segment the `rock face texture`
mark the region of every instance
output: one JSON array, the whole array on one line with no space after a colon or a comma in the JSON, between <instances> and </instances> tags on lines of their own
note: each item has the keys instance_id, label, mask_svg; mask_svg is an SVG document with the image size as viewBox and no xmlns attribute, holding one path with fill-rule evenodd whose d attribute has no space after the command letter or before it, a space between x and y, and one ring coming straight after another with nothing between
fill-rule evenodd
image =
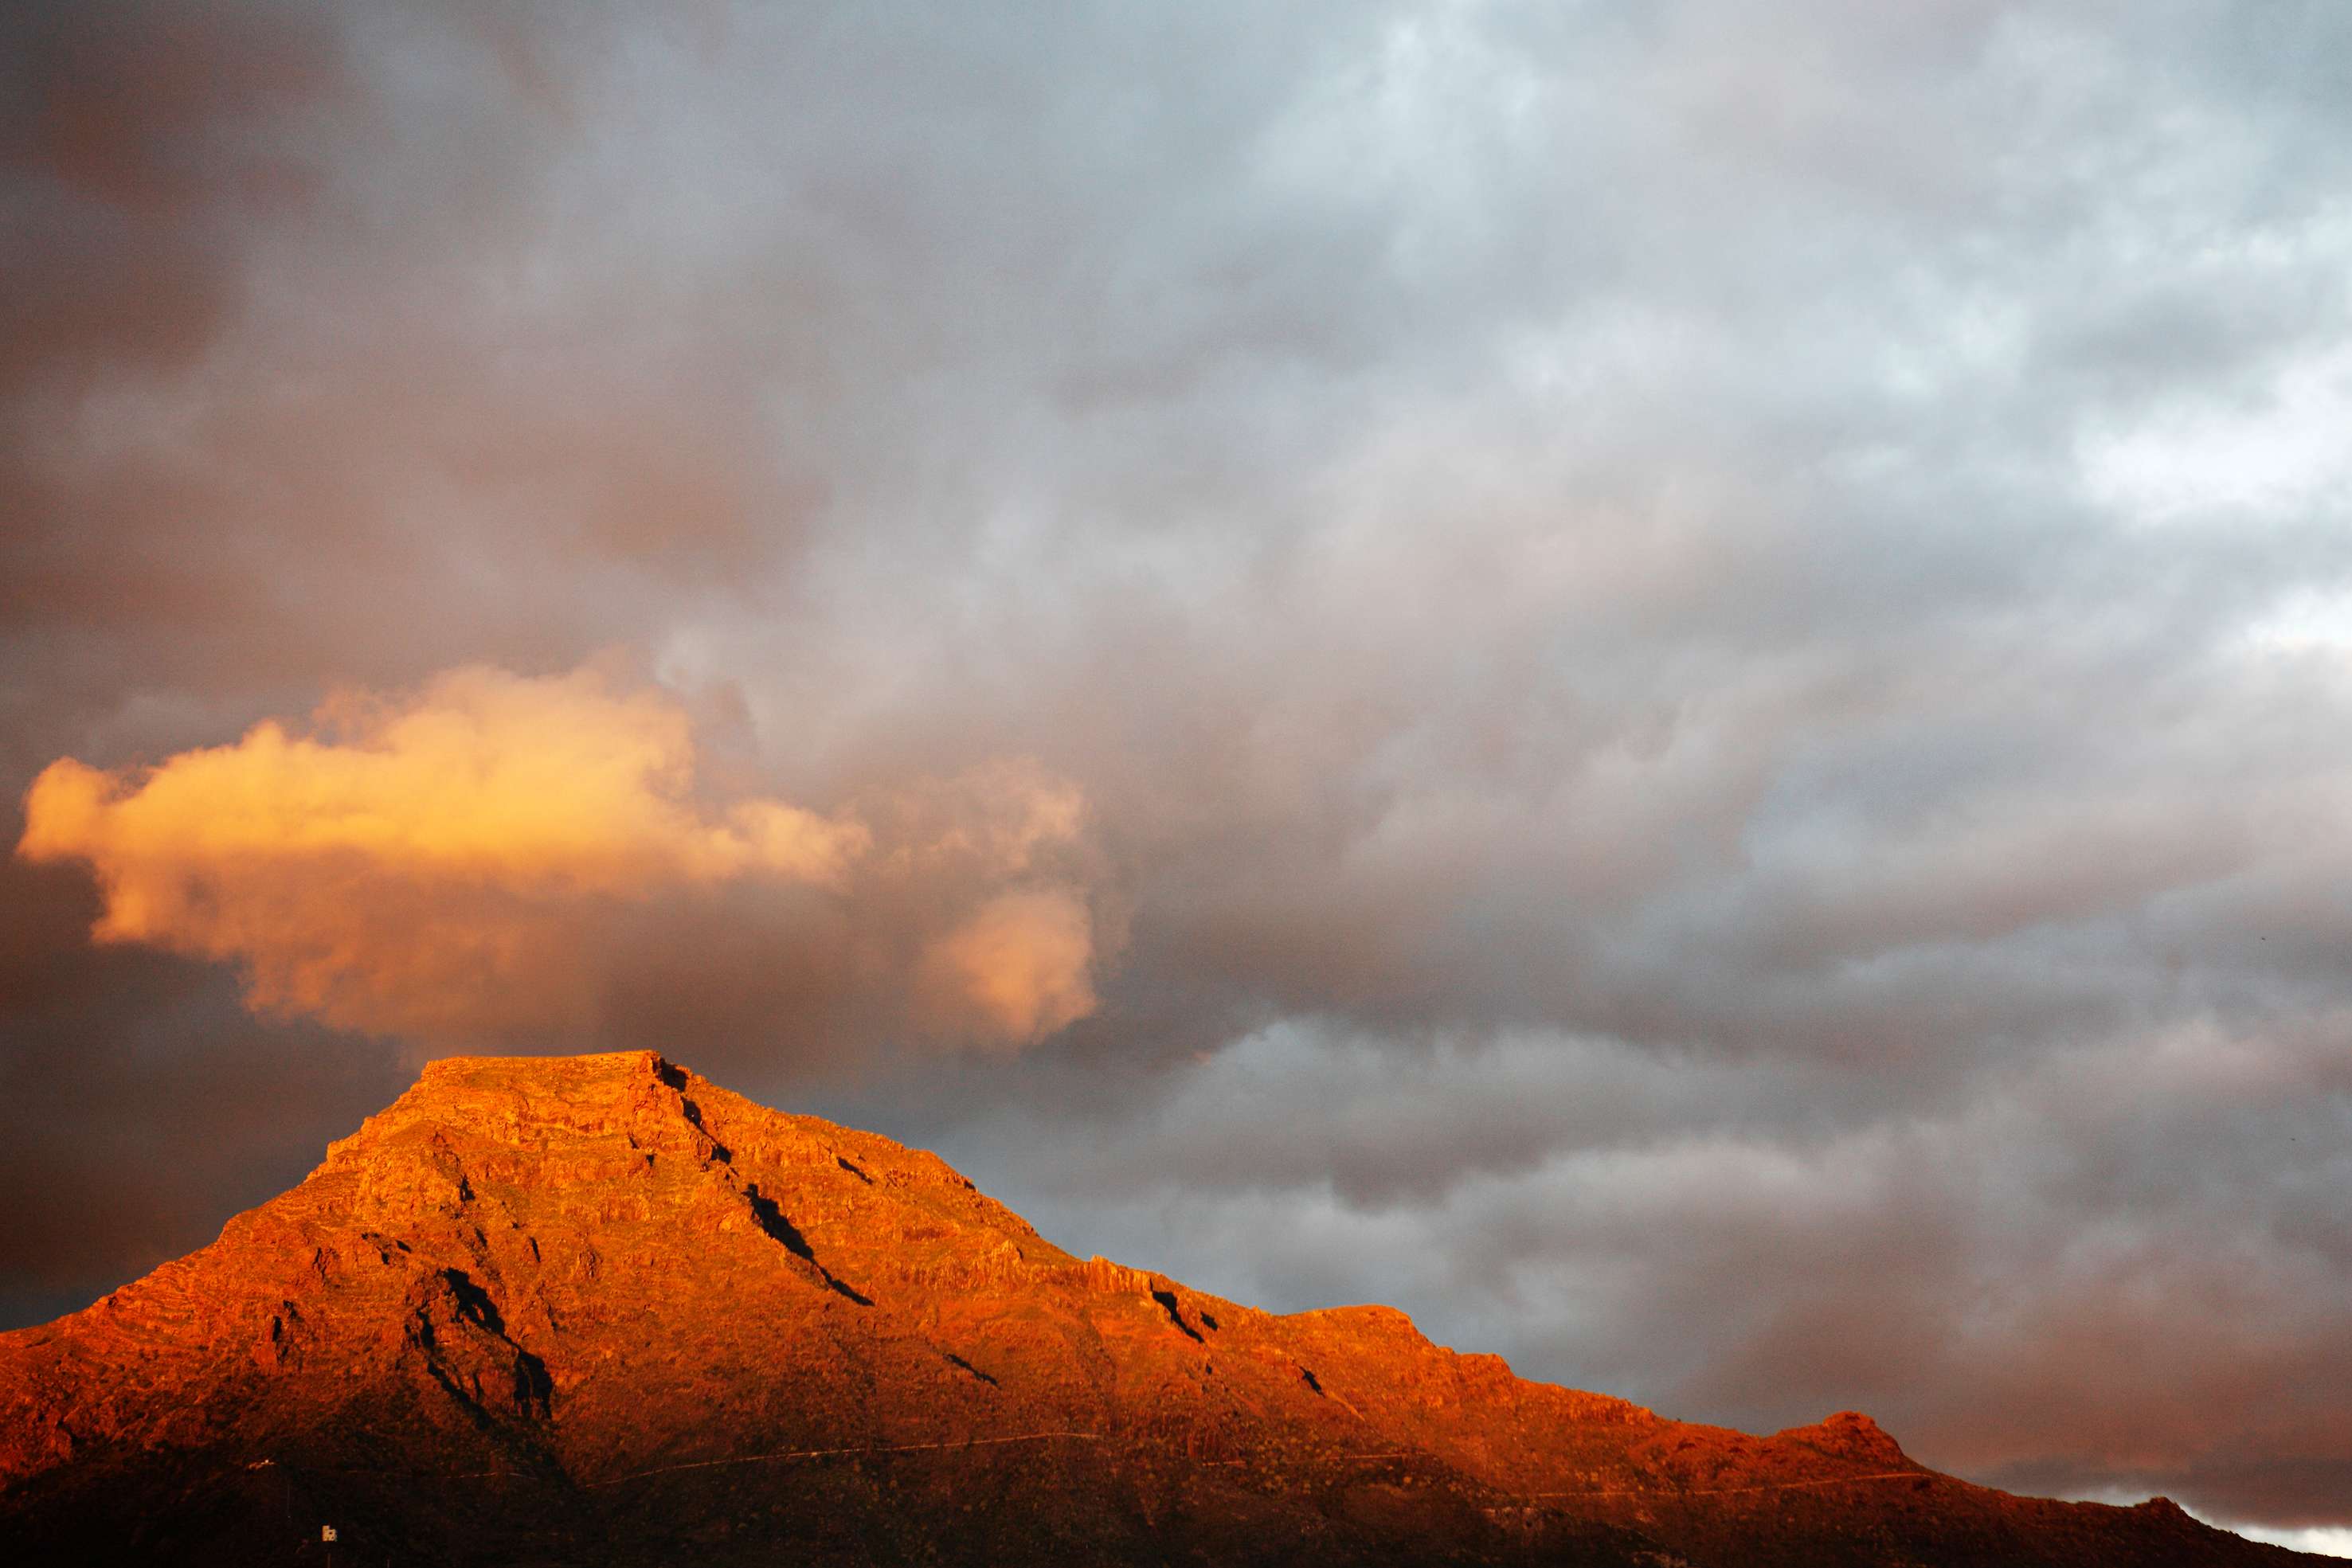
<instances>
[{"instance_id":1,"label":"rock face texture","mask_svg":"<svg viewBox=\"0 0 2352 1568\"><path fill-rule=\"evenodd\" d=\"M2160 1500L2132 1510L2015 1498L1923 1469L1863 1415L1761 1437L1667 1420L1622 1400L1517 1380L1499 1358L1443 1350L1381 1306L1270 1316L1142 1270L1067 1256L933 1155L814 1118L772 1113L643 1051L569 1059L447 1059L329 1155L301 1186L229 1222L218 1241L59 1322L0 1336L0 1556L11 1562L320 1563L326 1523L349 1563L1387 1563L1733 1564L2239 1564L2319 1562L2208 1529Z\"/></svg>"}]
</instances>

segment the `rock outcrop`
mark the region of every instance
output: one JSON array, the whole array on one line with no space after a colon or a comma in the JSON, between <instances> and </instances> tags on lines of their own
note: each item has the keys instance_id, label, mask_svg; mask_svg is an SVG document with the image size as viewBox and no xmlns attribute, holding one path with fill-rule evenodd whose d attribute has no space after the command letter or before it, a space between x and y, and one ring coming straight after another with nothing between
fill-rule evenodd
<instances>
[{"instance_id":1,"label":"rock outcrop","mask_svg":"<svg viewBox=\"0 0 2352 1568\"><path fill-rule=\"evenodd\" d=\"M856 1130L761 1108L647 1052L572 1058L443 1060L291 1191L229 1222L218 1241L57 1322L0 1336L0 1550L12 1561L290 1562L333 1523L350 1561L409 1563L1580 1562L1617 1563L2286 1563L2294 1554L2242 1542L2169 1509L2119 1509L2009 1497L1918 1467L1867 1417L1849 1413L1766 1438L1664 1419L1625 1401L1517 1379L1498 1357L1446 1351L1381 1306L1273 1316L1105 1260L1070 1258L936 1157Z\"/></svg>"}]
</instances>

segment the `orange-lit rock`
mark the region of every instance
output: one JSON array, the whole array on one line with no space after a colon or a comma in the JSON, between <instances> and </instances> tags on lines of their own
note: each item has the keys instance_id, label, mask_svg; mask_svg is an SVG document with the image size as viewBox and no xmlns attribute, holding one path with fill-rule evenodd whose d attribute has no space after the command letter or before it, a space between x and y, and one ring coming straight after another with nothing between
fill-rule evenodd
<instances>
[{"instance_id":1,"label":"orange-lit rock","mask_svg":"<svg viewBox=\"0 0 2352 1568\"><path fill-rule=\"evenodd\" d=\"M1102 1259L1072 1259L933 1155L809 1117L777 1114L644 1052L573 1059L448 1059L347 1140L299 1187L230 1222L217 1242L56 1323L0 1336L0 1540L16 1561L278 1562L332 1522L354 1562L1326 1562L2147 1564L2288 1562L2166 1508L2119 1509L2011 1498L1918 1468L1868 1417L1849 1413L1766 1438L1665 1420L1624 1401L1516 1379L1499 1358L1437 1348L1396 1311L1367 1305L1276 1317Z\"/></svg>"}]
</instances>

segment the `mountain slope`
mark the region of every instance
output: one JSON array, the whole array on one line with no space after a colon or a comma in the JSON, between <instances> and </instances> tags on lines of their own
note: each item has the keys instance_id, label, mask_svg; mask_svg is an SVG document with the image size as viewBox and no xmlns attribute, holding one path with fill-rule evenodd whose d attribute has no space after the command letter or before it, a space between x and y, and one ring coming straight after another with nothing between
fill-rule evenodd
<instances>
[{"instance_id":1,"label":"mountain slope","mask_svg":"<svg viewBox=\"0 0 2352 1568\"><path fill-rule=\"evenodd\" d=\"M2279 1563L2310 1560L2208 1529L2161 1500L2130 1510L2013 1498L1925 1470L1860 1415L1762 1437L1665 1420L1627 1402L1516 1379L1499 1358L1442 1350L1385 1307L1268 1315L1106 1260L1072 1259L935 1157L865 1133L761 1108L647 1052L572 1058L443 1060L294 1189L231 1221L217 1242L57 1322L0 1336L0 1543L63 1560L132 1552L219 1563L286 1561L333 1522L353 1561L603 1562L1388 1561L1752 1563Z\"/></svg>"}]
</instances>

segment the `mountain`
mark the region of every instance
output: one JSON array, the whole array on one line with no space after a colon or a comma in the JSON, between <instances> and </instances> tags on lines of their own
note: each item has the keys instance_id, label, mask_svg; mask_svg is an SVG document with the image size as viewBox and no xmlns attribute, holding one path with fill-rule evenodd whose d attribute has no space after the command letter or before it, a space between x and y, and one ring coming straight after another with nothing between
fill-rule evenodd
<instances>
[{"instance_id":1,"label":"mountain","mask_svg":"<svg viewBox=\"0 0 2352 1568\"><path fill-rule=\"evenodd\" d=\"M0 1549L10 1562L577 1563L1389 1563L1678 1564L2279 1564L2313 1560L2207 1528L2161 1499L2130 1509L2016 1498L1926 1469L1864 1416L1847 1414L1765 1437L1665 1419L1622 1400L1517 1379L1500 1358L1433 1346L1397 1311L1370 1305L1273 1316L1105 1260L1069 1257L934 1155L816 1119L765 1110L648 1052L566 1058L441 1060L295 1188L229 1222L216 1242L54 1323L0 1335Z\"/></svg>"}]
</instances>

